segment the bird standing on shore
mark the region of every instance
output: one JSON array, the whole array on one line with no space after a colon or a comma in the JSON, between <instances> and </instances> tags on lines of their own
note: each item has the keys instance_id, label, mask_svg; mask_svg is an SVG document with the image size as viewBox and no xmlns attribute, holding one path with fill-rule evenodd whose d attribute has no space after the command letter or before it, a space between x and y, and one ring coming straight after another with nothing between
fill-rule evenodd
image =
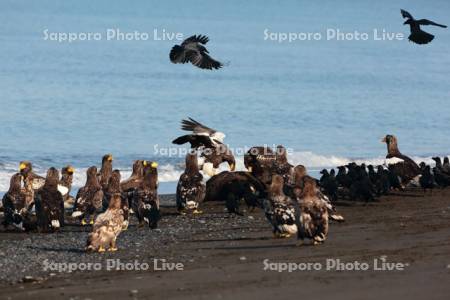
<instances>
[{"instance_id":1,"label":"bird standing on shore","mask_svg":"<svg viewBox=\"0 0 450 300\"><path fill-rule=\"evenodd\" d=\"M383 143L386 143L387 147L387 152L385 163L389 168L391 172L400 177L401 182L404 187L413 181L418 181L418 175L420 175L420 169L418 165L410 158L400 152L398 148L397 139L394 135L386 135L382 140Z\"/></svg>"},{"instance_id":2,"label":"bird standing on shore","mask_svg":"<svg viewBox=\"0 0 450 300\"><path fill-rule=\"evenodd\" d=\"M140 227L144 226L146 222L150 228L153 229L157 228L158 222L160 218L159 199L157 188L158 188L158 174L157 170L158 164L155 162L149 162L144 169L144 175L143 180L140 186L134 190L133 194L132 207L138 219Z\"/></svg>"},{"instance_id":3,"label":"bird standing on shore","mask_svg":"<svg viewBox=\"0 0 450 300\"><path fill-rule=\"evenodd\" d=\"M264 200L264 209L266 218L272 226L274 237L279 238L284 238L289 237L293 234L297 233L297 229L295 213L296 213L295 204L290 197L286 196L283 191L284 181L282 176L278 175L274 175L272 178L272 183L269 190L268 198Z\"/></svg>"},{"instance_id":4,"label":"bird standing on shore","mask_svg":"<svg viewBox=\"0 0 450 300\"><path fill-rule=\"evenodd\" d=\"M97 169L94 165L87 169L87 177L86 182L84 187L80 188L76 196L75 201L74 212L72 213L72 217L80 217L82 225L90 224L94 224L94 218L96 213L101 210L104 193L101 185L98 180L97 173Z\"/></svg>"},{"instance_id":5,"label":"bird standing on shore","mask_svg":"<svg viewBox=\"0 0 450 300\"><path fill-rule=\"evenodd\" d=\"M44 232L57 230L64 225L64 202L62 194L58 190L59 174L58 170L52 167L47 172L44 186L35 193L35 201L38 231Z\"/></svg>"},{"instance_id":6,"label":"bird standing on shore","mask_svg":"<svg viewBox=\"0 0 450 300\"><path fill-rule=\"evenodd\" d=\"M422 19L418 20L414 19L411 14L406 11L402 9L401 11L402 17L408 19L402 24L406 25L410 25L410 29L411 33L408 38L411 41L417 44L428 44L434 39L434 35L431 34L424 31L419 27L422 25L431 25L446 28L448 27L445 25L438 24L432 21L426 19Z\"/></svg>"},{"instance_id":7,"label":"bird standing on shore","mask_svg":"<svg viewBox=\"0 0 450 300\"><path fill-rule=\"evenodd\" d=\"M106 191L113 170L112 161L113 163L113 158L112 154L107 154L102 157L102 165L100 170L98 174L97 173L98 179L98 180L104 192L105 191Z\"/></svg>"},{"instance_id":8,"label":"bird standing on shore","mask_svg":"<svg viewBox=\"0 0 450 300\"><path fill-rule=\"evenodd\" d=\"M203 177L199 170L196 152L191 152L186 155L185 163L186 163L185 169L184 173L180 176L177 187L176 194L176 198L177 208L180 213L183 213L187 210L191 210L195 215L202 212L198 209L201 202L203 202L205 195L206 187L203 181Z\"/></svg>"},{"instance_id":9,"label":"bird standing on shore","mask_svg":"<svg viewBox=\"0 0 450 300\"><path fill-rule=\"evenodd\" d=\"M32 208L34 203L35 193L38 189L42 188L45 183L45 178L42 177L33 172L33 167L31 162L27 161L22 161L19 165L19 171L22 176L22 179L24 184L24 188L26 195L26 201L27 207Z\"/></svg>"},{"instance_id":10,"label":"bird standing on shore","mask_svg":"<svg viewBox=\"0 0 450 300\"><path fill-rule=\"evenodd\" d=\"M72 166L69 165L61 169L61 178L58 185L58 189L61 193L63 195L64 203L65 208L72 208L74 204L74 200L75 200L70 194L72 186L73 181L73 177L75 170Z\"/></svg>"},{"instance_id":11,"label":"bird standing on shore","mask_svg":"<svg viewBox=\"0 0 450 300\"><path fill-rule=\"evenodd\" d=\"M305 239L310 239L314 245L315 244L323 243L327 238L329 222L328 217L328 209L324 201L323 201L317 197L317 193L315 180L308 176L303 178L303 186L300 194L298 198L299 206L299 216L297 219L298 234L298 239L302 241Z\"/></svg>"},{"instance_id":12,"label":"bird standing on shore","mask_svg":"<svg viewBox=\"0 0 450 300\"><path fill-rule=\"evenodd\" d=\"M209 69L207 70L218 69L224 66L222 63L211 58L208 51L205 47L209 40L208 36L200 35L194 35L183 41L181 45L175 45L171 50L169 55L171 62L176 64L181 63L183 64L189 62L198 67L202 69Z\"/></svg>"},{"instance_id":13,"label":"bird standing on shore","mask_svg":"<svg viewBox=\"0 0 450 300\"><path fill-rule=\"evenodd\" d=\"M122 230L122 226L124 221L123 212L121 208L121 204L122 200L120 194L113 194L110 200L108 209L97 217L93 226L92 232L89 234L86 247L86 251L92 251L105 252L106 250L111 251L117 251L116 241L118 236Z\"/></svg>"},{"instance_id":14,"label":"bird standing on shore","mask_svg":"<svg viewBox=\"0 0 450 300\"><path fill-rule=\"evenodd\" d=\"M22 230L24 229L23 222L24 216L27 212L26 200L26 196L25 192L21 188L22 175L20 173L16 173L11 177L10 181L10 185L8 190L3 197L2 201L4 212L4 216L3 225L7 228L10 224Z\"/></svg>"}]
</instances>

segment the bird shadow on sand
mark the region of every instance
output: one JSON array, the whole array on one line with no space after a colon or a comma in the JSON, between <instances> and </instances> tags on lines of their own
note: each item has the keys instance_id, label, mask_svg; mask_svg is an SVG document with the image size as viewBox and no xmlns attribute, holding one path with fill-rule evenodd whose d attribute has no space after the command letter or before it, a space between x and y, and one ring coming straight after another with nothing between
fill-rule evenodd
<instances>
[{"instance_id":1,"label":"bird shadow on sand","mask_svg":"<svg viewBox=\"0 0 450 300\"><path fill-rule=\"evenodd\" d=\"M62 247L64 248L50 247L31 246L29 246L26 248L33 250L37 250L49 252L61 252L76 253L83 254L87 252L82 249L78 248L68 248Z\"/></svg>"}]
</instances>

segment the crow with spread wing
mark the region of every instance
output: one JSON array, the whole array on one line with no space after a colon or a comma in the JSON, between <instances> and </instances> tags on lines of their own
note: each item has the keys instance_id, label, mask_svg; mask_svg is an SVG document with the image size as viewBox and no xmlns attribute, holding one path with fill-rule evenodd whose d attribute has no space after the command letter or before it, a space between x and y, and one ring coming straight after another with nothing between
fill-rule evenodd
<instances>
[{"instance_id":1,"label":"crow with spread wing","mask_svg":"<svg viewBox=\"0 0 450 300\"><path fill-rule=\"evenodd\" d=\"M410 25L410 29L411 33L408 39L413 42L417 44L428 44L434 39L434 35L428 33L420 29L420 25L431 25L440 27L447 28L447 26L436 23L427 19L423 19L417 20L413 18L411 14L406 11L402 9L401 11L402 17L408 19L402 24L406 25Z\"/></svg>"},{"instance_id":2,"label":"crow with spread wing","mask_svg":"<svg viewBox=\"0 0 450 300\"><path fill-rule=\"evenodd\" d=\"M200 35L194 35L183 41L181 45L176 45L171 49L169 57L172 63L187 63L189 62L198 67L202 69L209 69L207 70L218 69L224 65L220 62L215 60L209 56L209 52L204 46L209 40L208 36Z\"/></svg>"}]
</instances>

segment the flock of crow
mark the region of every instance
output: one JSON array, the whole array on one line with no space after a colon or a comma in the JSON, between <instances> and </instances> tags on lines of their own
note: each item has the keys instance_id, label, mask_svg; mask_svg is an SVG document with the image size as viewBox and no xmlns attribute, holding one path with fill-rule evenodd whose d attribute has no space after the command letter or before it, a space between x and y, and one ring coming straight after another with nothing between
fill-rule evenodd
<instances>
[{"instance_id":1,"label":"flock of crow","mask_svg":"<svg viewBox=\"0 0 450 300\"><path fill-rule=\"evenodd\" d=\"M409 187L420 186L425 190L450 186L450 164L447 156L443 162L435 156L436 166L432 169L423 163L419 165L399 151L396 136L386 135L383 141L387 146L388 153L384 164L376 167L353 163L338 167L338 171L323 169L320 180L310 177L303 165L295 166L289 163L286 149L280 145L276 149L260 146L251 147L244 156L245 171L235 171L235 158L224 142L225 135L192 119L182 120L182 129L190 132L175 139L174 144L190 144L190 150L186 157L185 170L179 179L176 192L176 206L180 215L201 214L201 206L204 201L222 201L230 213L242 215L241 205L245 204L250 210L261 208L272 229L273 235L278 238L285 238L295 234L299 240L310 240L314 245L326 241L330 221L342 222L345 218L336 211L335 204L339 198L357 201L371 201L394 190L401 191ZM93 226L86 245L86 251L117 251L116 240L121 231L126 230L132 216L137 219L139 227L157 228L161 215L158 192L158 165L155 161L137 160L133 163L132 175L122 181L120 171L113 169L113 156L108 154L103 157L100 171L95 165L87 169L86 185L79 189L75 197L71 196L72 182L75 169L71 166L62 167L61 174L53 167L49 169L45 178L34 173L31 162L24 161L19 164L19 172L12 176L9 189L2 201L4 213L3 225L8 229L19 229L28 231L55 232L67 224L66 217L84 226ZM228 163L230 170L220 172L221 163Z\"/></svg>"}]
</instances>

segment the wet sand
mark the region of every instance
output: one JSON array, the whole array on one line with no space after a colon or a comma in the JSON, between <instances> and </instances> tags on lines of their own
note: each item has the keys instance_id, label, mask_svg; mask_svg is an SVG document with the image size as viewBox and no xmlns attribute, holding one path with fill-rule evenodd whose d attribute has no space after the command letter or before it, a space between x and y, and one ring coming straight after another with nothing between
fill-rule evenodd
<instances>
[{"instance_id":1,"label":"wet sand","mask_svg":"<svg viewBox=\"0 0 450 300\"><path fill-rule=\"evenodd\" d=\"M118 238L119 251L114 253L88 254L82 252L89 229L75 225L66 226L61 233L49 234L0 233L1 299L150 299L280 299L305 297L341 299L448 299L450 292L450 189L438 190L424 196L422 191L414 190L382 198L379 202L367 204L342 202L338 209L347 218L345 223L332 223L327 243L317 246L298 246L296 238L284 239L273 239L268 225L261 210L247 213L244 217L232 216L226 213L222 203L206 203L203 209L205 214L196 216L177 216L173 207L163 207L164 217L160 223L160 229L153 231L132 226ZM43 271L45 259L49 262L68 262L99 263L103 269L98 271L75 271L71 273L52 270ZM265 262L297 263L304 267L308 262L323 266L321 270L289 271L282 272L265 270ZM148 263L150 271L106 271L107 259L119 259L124 262ZM369 271L327 270L326 261L338 259L343 263L353 262L368 263ZM162 266L161 259L183 265L183 270L175 271L153 270L153 259L158 259L158 267ZM388 264L386 268L395 263L405 269L392 271L374 270L374 259L380 268L382 256ZM26 276L33 276L27 280L32 282L20 282Z\"/></svg>"}]
</instances>

